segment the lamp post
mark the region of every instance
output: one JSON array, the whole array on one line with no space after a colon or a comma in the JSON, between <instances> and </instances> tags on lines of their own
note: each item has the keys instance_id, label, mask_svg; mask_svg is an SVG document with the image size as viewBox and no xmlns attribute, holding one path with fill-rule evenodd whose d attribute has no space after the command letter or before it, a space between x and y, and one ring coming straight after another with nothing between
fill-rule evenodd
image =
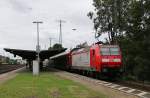
<instances>
[{"instance_id":1,"label":"lamp post","mask_svg":"<svg viewBox=\"0 0 150 98\"><path fill-rule=\"evenodd\" d=\"M33 23L37 24L37 43L36 47L37 57L38 64L36 65L37 67L35 69L36 70L35 74L39 74L39 70L40 60L40 54L39 56L40 51L39 38L39 24L42 24L44 22L40 21L34 21ZM33 66L33 71L34 71L34 67ZM34 73L34 72L33 72L33 73Z\"/></svg>"},{"instance_id":2,"label":"lamp post","mask_svg":"<svg viewBox=\"0 0 150 98\"><path fill-rule=\"evenodd\" d=\"M74 28L71 30L75 31L78 30Z\"/></svg>"}]
</instances>

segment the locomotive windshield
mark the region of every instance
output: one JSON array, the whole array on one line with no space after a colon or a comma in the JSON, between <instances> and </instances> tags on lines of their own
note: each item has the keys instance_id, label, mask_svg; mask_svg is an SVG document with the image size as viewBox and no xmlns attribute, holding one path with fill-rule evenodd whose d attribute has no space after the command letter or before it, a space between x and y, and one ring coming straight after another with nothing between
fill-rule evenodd
<instances>
[{"instance_id":1,"label":"locomotive windshield","mask_svg":"<svg viewBox=\"0 0 150 98\"><path fill-rule=\"evenodd\" d=\"M111 47L110 50L110 54L113 55L119 55L119 48L117 47Z\"/></svg>"},{"instance_id":2,"label":"locomotive windshield","mask_svg":"<svg viewBox=\"0 0 150 98\"><path fill-rule=\"evenodd\" d=\"M102 47L101 50L101 54L104 55L119 55L119 48L117 47Z\"/></svg>"},{"instance_id":3,"label":"locomotive windshield","mask_svg":"<svg viewBox=\"0 0 150 98\"><path fill-rule=\"evenodd\" d=\"M104 55L110 55L110 51L109 48L103 48L105 47L101 48L101 54Z\"/></svg>"}]
</instances>

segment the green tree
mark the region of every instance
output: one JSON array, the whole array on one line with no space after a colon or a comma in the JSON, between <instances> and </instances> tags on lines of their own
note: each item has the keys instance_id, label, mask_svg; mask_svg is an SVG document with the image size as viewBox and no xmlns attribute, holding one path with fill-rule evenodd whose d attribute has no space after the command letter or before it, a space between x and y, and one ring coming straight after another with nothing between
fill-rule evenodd
<instances>
[{"instance_id":1,"label":"green tree","mask_svg":"<svg viewBox=\"0 0 150 98\"><path fill-rule=\"evenodd\" d=\"M90 18L91 19L92 19L94 24L94 28L98 36L97 36L98 38L101 34L106 33L108 33L110 43L111 42L113 42L115 37L120 36L122 36L124 31L125 31L125 28L127 24L126 21L126 17L128 17L127 11L129 3L130 0L93 0L93 5L95 8L95 12L89 12L88 15Z\"/></svg>"},{"instance_id":2,"label":"green tree","mask_svg":"<svg viewBox=\"0 0 150 98\"><path fill-rule=\"evenodd\" d=\"M57 43L52 46L54 47L49 47L49 49L47 50L56 49L63 49L62 45Z\"/></svg>"},{"instance_id":3,"label":"green tree","mask_svg":"<svg viewBox=\"0 0 150 98\"><path fill-rule=\"evenodd\" d=\"M104 33L108 33L110 41L116 40L121 47L123 56L123 61L126 68L126 74L134 76L136 79L141 80L150 80L150 63L149 59L150 55L150 40L149 42L150 36L150 1L148 0L93 0L93 4L95 8L95 12L89 12L88 15L93 21L96 32L100 35Z\"/></svg>"},{"instance_id":4,"label":"green tree","mask_svg":"<svg viewBox=\"0 0 150 98\"><path fill-rule=\"evenodd\" d=\"M149 60L150 52L150 41L149 43L150 35L150 27L149 29L150 23L150 7L148 6L150 3L150 1L146 0L140 0L138 1L134 0L132 3L131 8L128 12L129 17L128 20L128 24L126 31L126 39L127 37L130 41L131 46L132 45L131 49L126 49L126 51L129 51L129 55L133 56L132 57L132 63L133 63L132 67L133 73L136 77L136 78L142 80L146 80L144 79L150 80L150 78L148 78L150 74L150 64ZM132 65L129 62L130 66Z\"/></svg>"}]
</instances>

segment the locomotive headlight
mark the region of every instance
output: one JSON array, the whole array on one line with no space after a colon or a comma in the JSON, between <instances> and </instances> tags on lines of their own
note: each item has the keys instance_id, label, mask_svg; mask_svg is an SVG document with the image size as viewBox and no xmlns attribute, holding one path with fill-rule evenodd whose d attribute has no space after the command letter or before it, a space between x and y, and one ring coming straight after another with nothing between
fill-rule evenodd
<instances>
[{"instance_id":1,"label":"locomotive headlight","mask_svg":"<svg viewBox=\"0 0 150 98\"><path fill-rule=\"evenodd\" d=\"M121 59L115 59L112 61L117 62L121 62Z\"/></svg>"},{"instance_id":2,"label":"locomotive headlight","mask_svg":"<svg viewBox=\"0 0 150 98\"><path fill-rule=\"evenodd\" d=\"M109 59L102 59L102 62L109 62Z\"/></svg>"}]
</instances>

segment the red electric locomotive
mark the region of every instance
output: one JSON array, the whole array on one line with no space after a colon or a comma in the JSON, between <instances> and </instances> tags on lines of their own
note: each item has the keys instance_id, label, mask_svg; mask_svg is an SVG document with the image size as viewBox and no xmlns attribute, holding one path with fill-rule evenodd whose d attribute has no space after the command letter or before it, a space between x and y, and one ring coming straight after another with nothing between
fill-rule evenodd
<instances>
[{"instance_id":1,"label":"red electric locomotive","mask_svg":"<svg viewBox=\"0 0 150 98\"><path fill-rule=\"evenodd\" d=\"M71 54L70 58L72 62L71 63L71 68L76 69L84 70L88 70L98 72L108 72L119 71L122 65L122 61L121 52L119 46L115 45L103 45L96 44L92 45L92 46L79 49L72 51Z\"/></svg>"},{"instance_id":2,"label":"red electric locomotive","mask_svg":"<svg viewBox=\"0 0 150 98\"><path fill-rule=\"evenodd\" d=\"M120 49L118 45L109 45L93 44L94 45L82 48L77 48L72 50L68 52L62 53L64 55L58 55L54 57L50 58L52 59L56 62L64 62L66 63L62 65L62 63L56 64L56 66L62 67L69 70L70 69L74 69L82 71L90 72L97 73L95 74L101 73L114 74L119 73L121 72L122 64L122 58Z\"/></svg>"}]
</instances>

